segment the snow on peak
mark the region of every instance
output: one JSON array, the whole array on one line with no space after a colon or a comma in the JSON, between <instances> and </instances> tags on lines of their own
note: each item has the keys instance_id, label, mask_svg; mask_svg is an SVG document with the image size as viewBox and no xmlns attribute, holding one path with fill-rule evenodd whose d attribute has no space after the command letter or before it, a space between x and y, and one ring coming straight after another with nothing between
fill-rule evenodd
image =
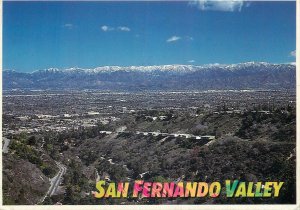
<instances>
[{"instance_id":1,"label":"snow on peak","mask_svg":"<svg viewBox=\"0 0 300 210\"><path fill-rule=\"evenodd\" d=\"M82 73L95 74L100 73L121 71L128 72L134 71L145 72L163 71L167 72L182 73L195 72L195 71L215 69L216 68L221 68L225 70L232 71L241 70L245 68L254 67L268 67L273 66L275 67L281 65L296 65L294 64L273 64L265 62L257 62L251 61L249 62L233 64L221 64L217 63L201 65L185 65L181 64L163 65L138 66L102 66L94 68L85 68L87 69L75 67L63 69L51 68L43 70L39 70L32 73L40 72L38 73L48 72L55 73L59 72L68 73Z\"/></svg>"}]
</instances>

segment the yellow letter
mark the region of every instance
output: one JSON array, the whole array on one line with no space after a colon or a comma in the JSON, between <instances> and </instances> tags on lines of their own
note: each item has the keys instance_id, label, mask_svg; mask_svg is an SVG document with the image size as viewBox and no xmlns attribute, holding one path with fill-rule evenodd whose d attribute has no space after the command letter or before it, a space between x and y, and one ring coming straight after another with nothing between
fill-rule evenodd
<instances>
[{"instance_id":1,"label":"yellow letter","mask_svg":"<svg viewBox=\"0 0 300 210\"><path fill-rule=\"evenodd\" d=\"M254 197L253 186L253 182L249 182L248 188L247 191L247 197Z\"/></svg>"},{"instance_id":2,"label":"yellow letter","mask_svg":"<svg viewBox=\"0 0 300 210\"><path fill-rule=\"evenodd\" d=\"M116 190L115 183L110 183L106 192L105 197L110 197L111 196L113 198L117 197L116 196Z\"/></svg>"},{"instance_id":3,"label":"yellow letter","mask_svg":"<svg viewBox=\"0 0 300 210\"><path fill-rule=\"evenodd\" d=\"M190 197L195 197L196 193L197 186L197 182L193 182L193 186L191 183L192 182L187 182L186 185L185 197L189 197L190 194Z\"/></svg>"},{"instance_id":4,"label":"yellow letter","mask_svg":"<svg viewBox=\"0 0 300 210\"><path fill-rule=\"evenodd\" d=\"M198 184L197 197L205 197L207 195L208 191L208 184L205 182L199 182Z\"/></svg>"},{"instance_id":5,"label":"yellow letter","mask_svg":"<svg viewBox=\"0 0 300 210\"><path fill-rule=\"evenodd\" d=\"M104 196L105 192L105 189L101 186L104 185L105 185L105 181L100 181L102 180L98 181L96 184L96 188L100 191L98 193L97 191L94 195L95 198L102 198Z\"/></svg>"},{"instance_id":6,"label":"yellow letter","mask_svg":"<svg viewBox=\"0 0 300 210\"><path fill-rule=\"evenodd\" d=\"M278 197L279 195L279 191L284 183L285 182L280 182L279 184L276 182L274 182L274 188L275 192L274 193L274 197Z\"/></svg>"},{"instance_id":7,"label":"yellow letter","mask_svg":"<svg viewBox=\"0 0 300 210\"><path fill-rule=\"evenodd\" d=\"M235 197L241 197L239 196L244 197L246 196L246 189L245 182L240 182L240 184L239 184L236 192Z\"/></svg>"}]
</instances>

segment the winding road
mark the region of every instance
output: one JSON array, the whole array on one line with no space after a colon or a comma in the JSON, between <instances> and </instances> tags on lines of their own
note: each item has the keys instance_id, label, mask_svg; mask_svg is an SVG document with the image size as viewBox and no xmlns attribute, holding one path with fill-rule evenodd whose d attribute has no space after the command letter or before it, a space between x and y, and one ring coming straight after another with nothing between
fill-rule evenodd
<instances>
[{"instance_id":1,"label":"winding road","mask_svg":"<svg viewBox=\"0 0 300 210\"><path fill-rule=\"evenodd\" d=\"M57 165L59 169L59 171L56 176L51 179L50 182L50 186L45 196L41 199L39 203L42 203L45 199L47 196L51 196L55 193L57 189L60 184L61 180L63 176L66 172L66 167L62 164L58 162L56 162Z\"/></svg>"},{"instance_id":2,"label":"winding road","mask_svg":"<svg viewBox=\"0 0 300 210\"><path fill-rule=\"evenodd\" d=\"M66 172L66 167L60 163L58 162L56 162L57 165L59 169L59 171L57 175L51 179L51 185L48 191L48 195L51 196L55 193L57 189L60 184L62 177Z\"/></svg>"}]
</instances>

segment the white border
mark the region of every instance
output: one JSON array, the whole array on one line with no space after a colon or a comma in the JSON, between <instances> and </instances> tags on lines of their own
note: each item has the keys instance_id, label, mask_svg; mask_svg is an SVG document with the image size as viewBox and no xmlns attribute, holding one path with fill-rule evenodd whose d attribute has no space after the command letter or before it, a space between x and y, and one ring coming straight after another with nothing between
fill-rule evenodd
<instances>
[{"instance_id":1,"label":"white border","mask_svg":"<svg viewBox=\"0 0 300 210\"><path fill-rule=\"evenodd\" d=\"M297 188L296 193L297 193L296 204L282 205L250 205L217 205L219 204L211 205L65 205L61 206L45 205L7 205L3 206L2 195L2 148L1 146L0 165L1 169L0 178L0 210L16 209L33 210L42 209L46 210L51 209L59 209L70 210L79 209L100 210L112 210L110 209L119 210L130 210L134 209L141 210L148 210L152 209L161 210L169 209L176 210L197 210L201 209L210 210L224 210L228 209L233 210L239 210L243 209L250 210L263 210L267 209L274 210L300 210L300 201L299 192L300 188L299 177L299 159L300 149L298 146L300 136L298 135L300 127L300 106L300 100L299 102L300 92L299 94L300 86L299 82L300 80L300 74L296 69L296 117L297 115L296 124L296 147L297 145L296 153L297 157L296 164L296 177L297 182L296 184ZM2 70L2 28L3 18L2 14L3 4L2 0L0 0L0 20L1 24L0 31L0 66L1 64L0 85L1 83L0 90L1 94L0 101L0 115L1 113L0 130L2 135ZM299 20L300 16L299 14L300 8L300 0L296 0L296 38L296 68L300 61L300 57L297 49L300 49L298 38L300 35L300 24ZM146 0L132 0L135 1L148 1ZM14 0L17 1L27 1L25 0ZM177 1L187 1L185 0L174 0ZM130 1L128 0L118 0L121 1ZM293 0L284 0L287 1L295 1ZM50 0L53 1L60 1L58 0ZM103 1L110 1L108 0L100 0ZM158 0L150 0L153 1L160 1ZM33 1L39 1L37 0L30 0ZM91 0L94 1L100 1L98 0ZM71 0L65 0L68 1L73 1ZM253 0L256 1L261 1L259 0ZM273 1L271 0L265 0L268 1ZM273 0L276 1L281 1L279 0Z\"/></svg>"}]
</instances>

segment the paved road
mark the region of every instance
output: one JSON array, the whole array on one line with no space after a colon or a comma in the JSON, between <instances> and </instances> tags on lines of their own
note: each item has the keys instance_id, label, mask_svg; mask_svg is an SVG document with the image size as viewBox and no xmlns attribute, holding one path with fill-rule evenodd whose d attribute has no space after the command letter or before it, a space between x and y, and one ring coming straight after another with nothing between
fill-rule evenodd
<instances>
[{"instance_id":1,"label":"paved road","mask_svg":"<svg viewBox=\"0 0 300 210\"><path fill-rule=\"evenodd\" d=\"M59 171L56 176L52 178L50 182L50 186L47 193L46 194L40 201L39 203L42 203L45 199L47 196L51 196L55 193L57 189L60 184L61 180L63 176L66 172L66 167L62 164L58 162L56 162L57 165L59 169Z\"/></svg>"},{"instance_id":2,"label":"paved road","mask_svg":"<svg viewBox=\"0 0 300 210\"><path fill-rule=\"evenodd\" d=\"M4 142L3 149L3 153L8 153L8 148L10 147L8 147L10 143L11 140L4 137L3 138Z\"/></svg>"},{"instance_id":3,"label":"paved road","mask_svg":"<svg viewBox=\"0 0 300 210\"><path fill-rule=\"evenodd\" d=\"M57 175L53 178L52 177L51 184L51 185L48 192L48 195L51 196L55 193L60 183L62 177L65 173L66 171L66 167L60 163L56 162L57 166L59 167L59 171Z\"/></svg>"}]
</instances>

